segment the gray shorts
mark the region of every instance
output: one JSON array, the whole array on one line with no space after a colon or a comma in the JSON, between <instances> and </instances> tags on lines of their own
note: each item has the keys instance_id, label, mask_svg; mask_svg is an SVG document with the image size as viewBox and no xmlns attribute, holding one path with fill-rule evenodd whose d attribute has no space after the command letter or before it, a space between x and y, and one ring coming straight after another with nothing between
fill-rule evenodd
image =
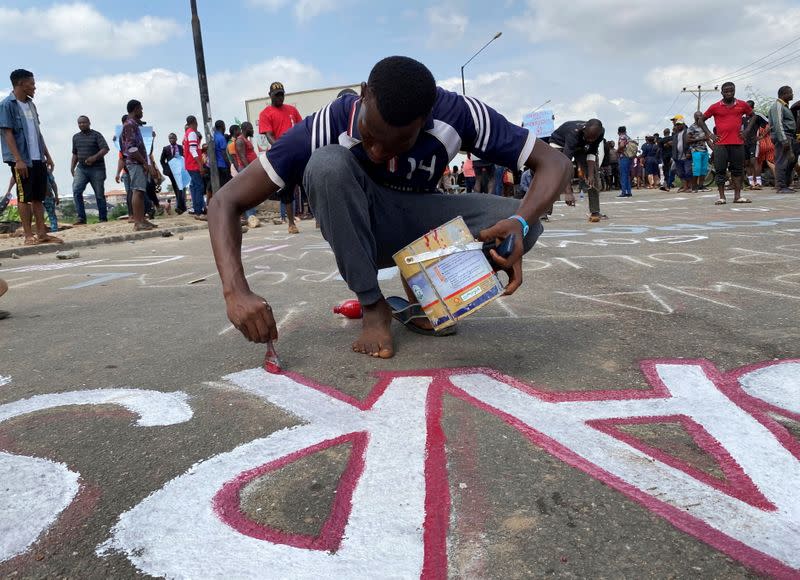
<instances>
[{"instance_id":1,"label":"gray shorts","mask_svg":"<svg viewBox=\"0 0 800 580\"><path fill-rule=\"evenodd\" d=\"M144 166L137 164L127 164L126 168L128 172L130 180L130 186L132 190L146 191L147 188L148 176Z\"/></svg>"}]
</instances>

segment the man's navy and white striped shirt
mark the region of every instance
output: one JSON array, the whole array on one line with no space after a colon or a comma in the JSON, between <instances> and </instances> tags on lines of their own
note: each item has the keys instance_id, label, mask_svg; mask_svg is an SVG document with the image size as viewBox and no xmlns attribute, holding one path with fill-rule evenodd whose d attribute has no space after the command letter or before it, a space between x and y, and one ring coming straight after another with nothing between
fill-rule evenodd
<instances>
[{"instance_id":1,"label":"man's navy and white striped shirt","mask_svg":"<svg viewBox=\"0 0 800 580\"><path fill-rule=\"evenodd\" d=\"M410 150L380 165L370 161L362 146L357 121L362 100L357 95L345 95L335 100L288 131L265 153L261 154L260 161L273 182L282 187L301 183L304 170L313 151L328 145L337 144L348 147L376 184L403 191L433 192L446 167L459 151L470 152L482 159L507 167L519 169L525 164L534 146L535 136L526 129L511 123L497 112L476 99L437 88L437 96L432 112L418 138Z\"/></svg>"}]
</instances>

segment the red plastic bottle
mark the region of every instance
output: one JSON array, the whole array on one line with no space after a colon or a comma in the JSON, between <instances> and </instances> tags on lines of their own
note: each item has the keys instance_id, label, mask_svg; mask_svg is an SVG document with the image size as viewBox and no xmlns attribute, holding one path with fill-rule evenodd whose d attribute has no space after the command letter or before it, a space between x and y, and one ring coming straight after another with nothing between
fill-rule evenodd
<instances>
[{"instance_id":1,"label":"red plastic bottle","mask_svg":"<svg viewBox=\"0 0 800 580\"><path fill-rule=\"evenodd\" d=\"M333 308L333 313L340 314L348 318L353 319L362 318L362 310L359 301L356 299L350 299L345 301Z\"/></svg>"}]
</instances>

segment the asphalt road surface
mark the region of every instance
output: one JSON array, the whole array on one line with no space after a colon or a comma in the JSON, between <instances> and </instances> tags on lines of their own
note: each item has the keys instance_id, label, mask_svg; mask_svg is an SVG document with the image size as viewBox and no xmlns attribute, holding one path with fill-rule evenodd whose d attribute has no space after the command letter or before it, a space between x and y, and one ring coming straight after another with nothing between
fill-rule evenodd
<instances>
[{"instance_id":1,"label":"asphalt road surface","mask_svg":"<svg viewBox=\"0 0 800 580\"><path fill-rule=\"evenodd\" d=\"M63 262L50 255L2 260L0 275L11 286L0 307L13 315L0 322L0 577L130 578L150 575L174 578L387 578L672 577L735 578L800 575L800 199L764 192L745 205L713 205L715 196L637 192L632 199L602 198L609 220L588 225L584 211L559 205L539 244L526 258L523 288L460 322L457 336L426 338L395 326L396 357L380 361L349 351L361 323L332 314L331 308L352 295L337 274L331 250L309 221L295 237L272 224L245 234L243 256L250 285L271 302L281 331L276 346L288 373L272 376L260 369L265 348L247 343L228 322L206 231L80 250L80 258ZM385 294L403 294L396 269L380 272Z\"/></svg>"}]
</instances>

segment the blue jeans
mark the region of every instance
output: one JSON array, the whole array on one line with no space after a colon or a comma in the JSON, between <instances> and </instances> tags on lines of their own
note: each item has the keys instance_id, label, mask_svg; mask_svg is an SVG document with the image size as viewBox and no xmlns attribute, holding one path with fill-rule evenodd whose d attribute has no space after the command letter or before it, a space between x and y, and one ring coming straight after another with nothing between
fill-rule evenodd
<instances>
[{"instance_id":1,"label":"blue jeans","mask_svg":"<svg viewBox=\"0 0 800 580\"><path fill-rule=\"evenodd\" d=\"M190 186L190 191L192 204L195 215L201 215L205 209L205 200L204 196L205 192L205 186L203 178L199 171L188 171L191 179Z\"/></svg>"},{"instance_id":2,"label":"blue jeans","mask_svg":"<svg viewBox=\"0 0 800 580\"><path fill-rule=\"evenodd\" d=\"M621 189L621 194L631 194L631 179L630 170L632 159L624 156L620 156L619 161L619 169Z\"/></svg>"},{"instance_id":3,"label":"blue jeans","mask_svg":"<svg viewBox=\"0 0 800 580\"><path fill-rule=\"evenodd\" d=\"M104 183L106 176L105 165L89 166L79 164L76 166L73 184L73 198L77 214L77 218L79 222L86 222L86 215L83 194L88 184L91 184L97 204L100 221L107 221L107 208L104 187Z\"/></svg>"},{"instance_id":4,"label":"blue jeans","mask_svg":"<svg viewBox=\"0 0 800 580\"><path fill-rule=\"evenodd\" d=\"M671 170L672 159L667 159L669 160L664 160L663 164L664 178L664 182L666 187L671 189L673 187L674 179L674 175Z\"/></svg>"},{"instance_id":5,"label":"blue jeans","mask_svg":"<svg viewBox=\"0 0 800 580\"><path fill-rule=\"evenodd\" d=\"M503 176L505 168L496 164L494 175L494 189L493 194L497 196L503 196Z\"/></svg>"},{"instance_id":6,"label":"blue jeans","mask_svg":"<svg viewBox=\"0 0 800 580\"><path fill-rule=\"evenodd\" d=\"M52 195L47 195L43 201L43 205L47 214L50 225L50 232L58 232L58 224L57 217L55 211L55 199Z\"/></svg>"}]
</instances>

